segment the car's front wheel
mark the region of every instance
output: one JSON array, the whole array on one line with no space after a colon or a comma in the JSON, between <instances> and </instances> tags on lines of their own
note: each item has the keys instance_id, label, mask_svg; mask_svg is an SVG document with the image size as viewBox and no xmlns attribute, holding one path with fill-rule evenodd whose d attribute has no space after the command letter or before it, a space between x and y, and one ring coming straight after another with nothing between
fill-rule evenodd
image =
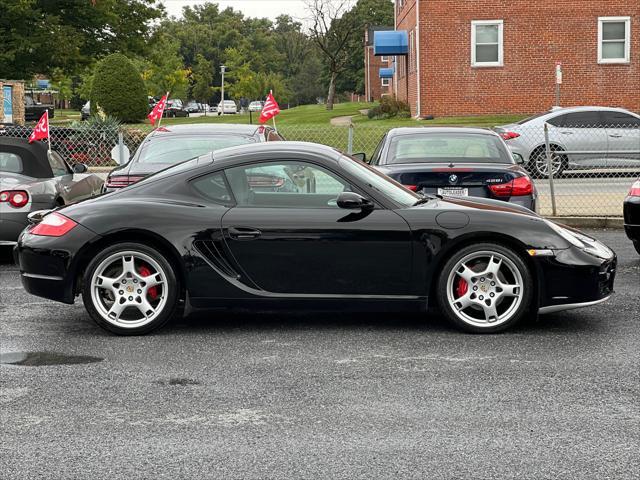
<instances>
[{"instance_id":1,"label":"car's front wheel","mask_svg":"<svg viewBox=\"0 0 640 480\"><path fill-rule=\"evenodd\" d=\"M92 318L99 326L114 333L122 335L138 335L148 333L163 326L173 316L178 300L179 286L171 265L161 253L154 249L138 243L120 243L107 248L98 254L90 263L85 272L83 283L83 300L85 307Z\"/></svg>"},{"instance_id":2,"label":"car's front wheel","mask_svg":"<svg viewBox=\"0 0 640 480\"><path fill-rule=\"evenodd\" d=\"M442 311L449 320L463 330L475 333L495 333L506 329L517 323L528 311L532 296L533 282L529 269L520 256L510 248L502 245L490 243L483 243L466 247L457 252L447 261L442 270L437 287L438 302Z\"/></svg>"}]
</instances>

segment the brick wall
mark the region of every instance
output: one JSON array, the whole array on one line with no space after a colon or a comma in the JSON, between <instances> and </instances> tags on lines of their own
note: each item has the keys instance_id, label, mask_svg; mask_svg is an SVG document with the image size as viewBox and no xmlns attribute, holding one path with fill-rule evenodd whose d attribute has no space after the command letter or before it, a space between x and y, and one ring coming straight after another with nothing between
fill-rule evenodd
<instances>
[{"instance_id":1,"label":"brick wall","mask_svg":"<svg viewBox=\"0 0 640 480\"><path fill-rule=\"evenodd\" d=\"M420 0L421 115L446 116L509 113L532 113L548 109L555 104L555 61L563 63L563 83L561 91L561 105L600 105L619 106L640 112L640 0ZM629 64L599 64L597 57L598 33L598 16L631 16L631 56ZM475 68L471 66L471 20L503 20L504 42L504 65L500 67L485 67ZM415 7L414 2L407 0L398 14L397 29L411 28L411 18L404 18L404 12ZM409 99L414 113L411 88L416 88L410 83ZM399 78L399 98L404 95Z\"/></svg>"},{"instance_id":2,"label":"brick wall","mask_svg":"<svg viewBox=\"0 0 640 480\"><path fill-rule=\"evenodd\" d=\"M3 85L12 86L12 111L13 123L20 125L24 125L25 121L25 114L24 97L25 93L24 86L24 82L20 81L4 80L0 80L0 123L5 123L3 106L4 98L4 92Z\"/></svg>"},{"instance_id":3,"label":"brick wall","mask_svg":"<svg viewBox=\"0 0 640 480\"><path fill-rule=\"evenodd\" d=\"M417 83L417 50L412 55L411 50L410 55L397 57L396 62L396 66L397 98L406 102L410 105L412 115L416 115L418 94ZM417 31L416 24L417 0L406 0L400 4L396 1L396 30L405 30L414 35L414 45L417 45ZM410 39L410 51L412 48Z\"/></svg>"}]
</instances>

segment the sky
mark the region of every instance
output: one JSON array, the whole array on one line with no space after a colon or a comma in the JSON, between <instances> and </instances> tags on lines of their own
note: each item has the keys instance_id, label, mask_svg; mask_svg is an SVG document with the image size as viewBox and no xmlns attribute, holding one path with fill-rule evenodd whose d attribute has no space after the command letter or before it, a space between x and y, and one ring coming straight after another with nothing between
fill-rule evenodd
<instances>
[{"instance_id":1,"label":"sky","mask_svg":"<svg viewBox=\"0 0 640 480\"><path fill-rule=\"evenodd\" d=\"M219 4L221 9L231 7L242 12L245 16L252 17L268 18L274 20L278 16L282 14L287 14L297 20L304 22L309 15L305 5L304 0L159 0L165 7L170 16L180 17L183 7L206 3L215 3Z\"/></svg>"}]
</instances>

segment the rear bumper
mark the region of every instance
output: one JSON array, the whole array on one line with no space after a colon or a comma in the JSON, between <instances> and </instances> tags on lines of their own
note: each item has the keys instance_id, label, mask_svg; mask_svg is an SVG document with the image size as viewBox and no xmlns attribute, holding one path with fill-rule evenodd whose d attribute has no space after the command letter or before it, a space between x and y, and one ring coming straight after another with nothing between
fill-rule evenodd
<instances>
[{"instance_id":1,"label":"rear bumper","mask_svg":"<svg viewBox=\"0 0 640 480\"><path fill-rule=\"evenodd\" d=\"M14 259L20 270L21 280L23 286L28 293L48 299L70 304L74 302L79 259L82 252L91 241L100 237L91 231L80 225L78 225L63 237L51 237L32 235L25 231L21 234L13 251Z\"/></svg>"},{"instance_id":2,"label":"rear bumper","mask_svg":"<svg viewBox=\"0 0 640 480\"><path fill-rule=\"evenodd\" d=\"M0 215L0 245L13 245L16 243L21 231L26 227L28 223L27 216L29 212L25 211L23 212L10 213L2 212Z\"/></svg>"}]
</instances>

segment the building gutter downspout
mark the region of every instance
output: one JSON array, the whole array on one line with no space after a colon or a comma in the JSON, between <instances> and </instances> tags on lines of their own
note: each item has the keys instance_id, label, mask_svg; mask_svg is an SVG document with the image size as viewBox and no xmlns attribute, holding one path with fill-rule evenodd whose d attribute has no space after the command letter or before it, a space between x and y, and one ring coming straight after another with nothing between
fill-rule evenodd
<instances>
[{"instance_id":1,"label":"building gutter downspout","mask_svg":"<svg viewBox=\"0 0 640 480\"><path fill-rule=\"evenodd\" d=\"M420 0L416 0L416 68L416 83L417 87L416 98L416 117L418 120L421 116L421 79L420 58L421 54L420 45Z\"/></svg>"}]
</instances>

